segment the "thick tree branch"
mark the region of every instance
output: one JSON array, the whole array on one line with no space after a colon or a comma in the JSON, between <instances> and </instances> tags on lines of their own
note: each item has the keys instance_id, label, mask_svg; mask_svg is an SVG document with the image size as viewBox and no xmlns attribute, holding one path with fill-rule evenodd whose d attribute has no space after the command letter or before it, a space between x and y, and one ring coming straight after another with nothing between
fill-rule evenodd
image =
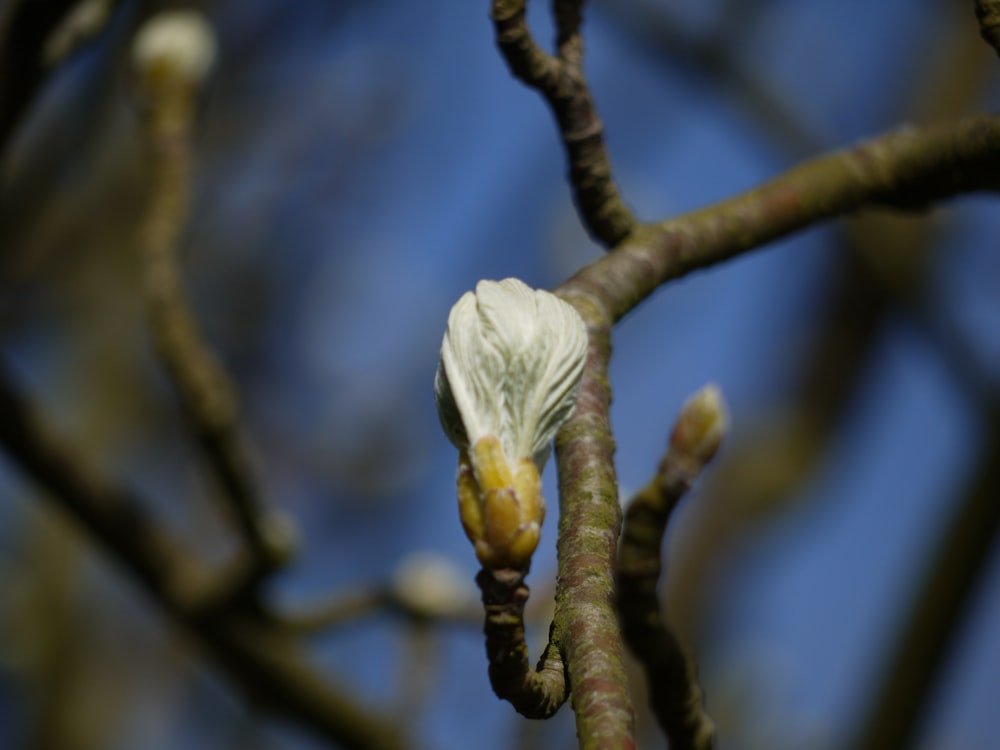
<instances>
[{"instance_id":1,"label":"thick tree branch","mask_svg":"<svg viewBox=\"0 0 1000 750\"><path fill-rule=\"evenodd\" d=\"M0 444L25 472L46 491L47 498L70 515L128 571L172 620L192 634L220 665L231 679L258 707L292 719L329 740L350 748L396 750L407 746L387 721L369 714L351 698L349 692L312 668L309 655L282 629L271 624L266 617L234 600L221 600L203 595L218 588L207 581L209 576L192 562L191 557L150 518L136 498L86 467L42 425L4 373L0 371Z\"/></svg>"},{"instance_id":2,"label":"thick tree branch","mask_svg":"<svg viewBox=\"0 0 1000 750\"><path fill-rule=\"evenodd\" d=\"M551 641L563 655L571 690L571 699L581 748L617 750L635 748L635 717L627 687L622 643L614 605L614 569L621 518L613 456L615 447L609 421L610 387L608 380L611 320L604 308L585 292L563 286L556 292L578 310L589 330L589 352L574 415L557 434L556 449L559 474L560 511L556 600Z\"/></svg>"},{"instance_id":3,"label":"thick tree branch","mask_svg":"<svg viewBox=\"0 0 1000 750\"><path fill-rule=\"evenodd\" d=\"M636 220L622 199L613 179L610 162L603 138L603 125L599 118L582 69L582 42L580 31L582 0L554 0L554 12L557 30L557 57L549 56L534 42L527 24L525 0L492 0L491 15L495 25L497 43L512 73L524 83L542 94L554 113L567 154L570 180L578 210L584 225L596 241L609 248L623 241L636 226Z\"/></svg>"},{"instance_id":4,"label":"thick tree branch","mask_svg":"<svg viewBox=\"0 0 1000 750\"><path fill-rule=\"evenodd\" d=\"M965 192L1000 189L1000 115L968 117L953 124L922 128L908 127L848 149L807 161L755 189L706 208L661 223L640 227L611 253L578 272L564 287L589 291L617 321L662 284L687 273L725 261L818 222L863 208L924 209L933 203Z\"/></svg>"}]
</instances>

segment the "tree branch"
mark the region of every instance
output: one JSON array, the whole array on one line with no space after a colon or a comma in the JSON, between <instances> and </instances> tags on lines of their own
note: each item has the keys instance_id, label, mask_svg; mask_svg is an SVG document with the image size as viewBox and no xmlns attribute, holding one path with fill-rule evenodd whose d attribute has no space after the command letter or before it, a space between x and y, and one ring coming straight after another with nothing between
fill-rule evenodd
<instances>
[{"instance_id":1,"label":"tree branch","mask_svg":"<svg viewBox=\"0 0 1000 750\"><path fill-rule=\"evenodd\" d=\"M178 68L166 65L154 75L148 74L143 78L148 108L144 131L150 148L152 172L152 193L142 233L141 247L148 318L157 353L173 385L192 430L198 438L208 464L249 549L250 559L246 574L248 586L271 569L287 561L292 553L293 539L283 518L268 509L253 476L253 467L241 438L238 420L238 394L227 373L204 340L184 291L176 252L188 212L193 170L192 128L197 91L196 83L181 74Z\"/></svg>"},{"instance_id":2,"label":"tree branch","mask_svg":"<svg viewBox=\"0 0 1000 750\"><path fill-rule=\"evenodd\" d=\"M674 429L669 447L653 480L635 496L627 509L618 564L618 604L626 643L643 666L649 688L651 707L668 739L671 750L709 750L714 746L715 727L703 709L703 694L697 680L696 668L662 614L657 592L661 569L661 549L666 528L673 511L717 449L725 428L725 418L716 390L705 389L686 403Z\"/></svg>"},{"instance_id":3,"label":"tree branch","mask_svg":"<svg viewBox=\"0 0 1000 750\"><path fill-rule=\"evenodd\" d=\"M484 628L491 686L497 696L511 703L517 711L528 718L545 719L555 714L567 698L567 683L565 669L559 649L550 641L539 662L537 670L532 668L525 639L524 610L530 592L524 580L527 571L511 569L491 569L483 568L475 578L482 591L482 599L486 614Z\"/></svg>"},{"instance_id":4,"label":"tree branch","mask_svg":"<svg viewBox=\"0 0 1000 750\"><path fill-rule=\"evenodd\" d=\"M589 352L574 414L556 435L556 451L559 474L560 515L558 547L558 570L555 609L551 641L560 651L566 665L580 746L589 749L626 749L635 747L635 717L627 687L623 648L614 605L614 569L621 518L613 456L615 447L609 421L610 387L608 380L611 319L601 304L585 291L563 285L556 293L575 307L588 327Z\"/></svg>"},{"instance_id":5,"label":"tree branch","mask_svg":"<svg viewBox=\"0 0 1000 750\"><path fill-rule=\"evenodd\" d=\"M965 192L1000 189L1000 116L983 115L966 118L950 125L919 128L907 127L854 147L802 163L782 175L750 191L708 207L658 224L643 225L610 253L578 272L563 288L585 290L604 305L614 320L620 319L660 285L668 281L737 256L820 221L864 208L923 209L933 203Z\"/></svg>"},{"instance_id":6,"label":"tree branch","mask_svg":"<svg viewBox=\"0 0 1000 750\"><path fill-rule=\"evenodd\" d=\"M359 750L399 750L407 745L384 719L370 714L350 697L349 691L312 669L308 655L287 633L241 601L203 595L218 588L206 581L210 576L195 565L190 556L147 515L140 500L88 469L66 446L54 439L33 413L4 372L0 371L0 445L45 492L47 498L78 521L139 583L170 618L195 636L230 678L259 707L297 721L326 739Z\"/></svg>"},{"instance_id":7,"label":"tree branch","mask_svg":"<svg viewBox=\"0 0 1000 750\"><path fill-rule=\"evenodd\" d=\"M547 55L533 39L526 20L526 0L493 0L491 10L498 46L514 76L541 93L553 111L567 155L570 181L581 220L593 238L607 247L612 247L625 239L637 225L636 219L624 203L614 182L610 162L603 138L603 125L599 118L582 69L582 42L580 31L582 0L554 0L554 12L557 30L557 57Z\"/></svg>"}]
</instances>

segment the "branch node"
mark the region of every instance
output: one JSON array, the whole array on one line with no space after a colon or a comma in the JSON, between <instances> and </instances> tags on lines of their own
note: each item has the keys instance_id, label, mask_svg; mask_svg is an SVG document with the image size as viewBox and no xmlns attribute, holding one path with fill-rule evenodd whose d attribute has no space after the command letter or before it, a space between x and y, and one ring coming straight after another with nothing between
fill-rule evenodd
<instances>
[{"instance_id":1,"label":"branch node","mask_svg":"<svg viewBox=\"0 0 1000 750\"><path fill-rule=\"evenodd\" d=\"M482 568L475 579L482 592L482 600L486 615L484 628L491 686L498 697L511 703L518 712L528 718L544 719L554 715L567 698L567 680L559 651L550 642L536 670L531 667L525 637L524 608L529 596L529 587L523 582L527 571L512 569L491 569Z\"/></svg>"}]
</instances>

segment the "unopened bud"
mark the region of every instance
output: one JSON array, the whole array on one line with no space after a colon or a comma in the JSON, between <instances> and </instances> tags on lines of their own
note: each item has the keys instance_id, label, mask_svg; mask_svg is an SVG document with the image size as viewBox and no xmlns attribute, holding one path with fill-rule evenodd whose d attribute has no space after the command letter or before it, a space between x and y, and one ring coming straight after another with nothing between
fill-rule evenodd
<instances>
[{"instance_id":1,"label":"unopened bud","mask_svg":"<svg viewBox=\"0 0 1000 750\"><path fill-rule=\"evenodd\" d=\"M587 333L583 321L572 306L548 292L533 289L513 278L498 282L480 281L475 294L467 293L453 306L442 345L435 385L439 415L447 436L460 450L458 485L460 517L480 561L486 568L527 568L538 541L545 510L540 478L555 432L572 413L587 354Z\"/></svg>"},{"instance_id":2,"label":"unopened bud","mask_svg":"<svg viewBox=\"0 0 1000 750\"><path fill-rule=\"evenodd\" d=\"M404 559L398 566L391 583L393 594L410 612L427 617L456 617L476 603L476 597L464 574L449 560L438 555L427 553L418 553Z\"/></svg>"},{"instance_id":3,"label":"unopened bud","mask_svg":"<svg viewBox=\"0 0 1000 750\"><path fill-rule=\"evenodd\" d=\"M141 75L148 78L156 78L166 74L177 75L194 84L200 83L208 73L215 59L216 49L215 37L211 27L203 15L194 11L166 11L150 17L139 29L132 47L134 65Z\"/></svg>"},{"instance_id":4,"label":"unopened bud","mask_svg":"<svg viewBox=\"0 0 1000 750\"><path fill-rule=\"evenodd\" d=\"M690 397L683 405L670 438L670 449L702 465L707 464L716 453L728 429L728 416L721 390L714 384L708 384Z\"/></svg>"}]
</instances>

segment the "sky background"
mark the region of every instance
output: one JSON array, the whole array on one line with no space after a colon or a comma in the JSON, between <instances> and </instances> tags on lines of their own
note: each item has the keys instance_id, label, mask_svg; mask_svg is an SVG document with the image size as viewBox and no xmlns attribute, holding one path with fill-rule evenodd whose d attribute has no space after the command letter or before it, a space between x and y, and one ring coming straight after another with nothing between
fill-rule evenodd
<instances>
[{"instance_id":1,"label":"sky background","mask_svg":"<svg viewBox=\"0 0 1000 750\"><path fill-rule=\"evenodd\" d=\"M438 426L431 383L450 304L482 278L518 277L536 287L553 287L600 253L581 230L567 191L562 150L545 103L511 77L497 52L484 2L220 0L206 4L221 52L199 116L197 191L183 250L188 290L207 334L240 384L247 430L267 493L299 522L303 540L300 558L272 582L270 595L290 607L389 576L410 554L432 552L453 561L470 587L477 567L454 510L455 453ZM726 487L709 479L681 510L667 543L685 571L685 542L715 538L690 621L710 708L726 750L840 747L856 725L934 541L976 467L989 428L969 384L942 353L941 337L965 351L985 383L1000 377L1000 218L993 197L971 197L890 231L919 243L918 316L890 305L878 317L818 456L787 496L738 518L724 535L713 537L697 503ZM802 159L900 126L995 108L1000 97L995 54L980 41L972 9L928 0L713 2L595 0L587 5L585 64L624 199L643 220L665 218L744 191ZM3 163L0 209L2 354L55 424L98 464L140 489L164 521L208 559L222 560L231 545L144 333L134 248L146 172L127 66L128 41L144 4L125 1L106 35L54 76ZM0 633L0 747L31 747L41 713L32 691L47 646L24 627L31 613L61 612L87 647L66 669L76 717L115 716L79 733L80 747L123 748L319 748L295 727L256 721L218 678L189 656L114 567L58 524L9 462L0 473ZM820 227L663 288L616 327L611 371L618 474L625 497L651 477L682 399L709 380L720 384L731 407L735 445L762 444L801 408L799 381L831 312L849 241L865 224ZM575 746L570 709L545 725L527 724L490 694L479 629L449 627L422 641L393 618L375 616L315 638L316 657L375 705L424 696L412 732L427 748ZM1000 688L1000 558L994 553L924 722L918 748L990 747ZM544 598L554 570L556 492L552 464L544 477L551 511L528 583ZM550 39L547 6L538 4L529 15L539 41Z\"/></svg>"}]
</instances>

